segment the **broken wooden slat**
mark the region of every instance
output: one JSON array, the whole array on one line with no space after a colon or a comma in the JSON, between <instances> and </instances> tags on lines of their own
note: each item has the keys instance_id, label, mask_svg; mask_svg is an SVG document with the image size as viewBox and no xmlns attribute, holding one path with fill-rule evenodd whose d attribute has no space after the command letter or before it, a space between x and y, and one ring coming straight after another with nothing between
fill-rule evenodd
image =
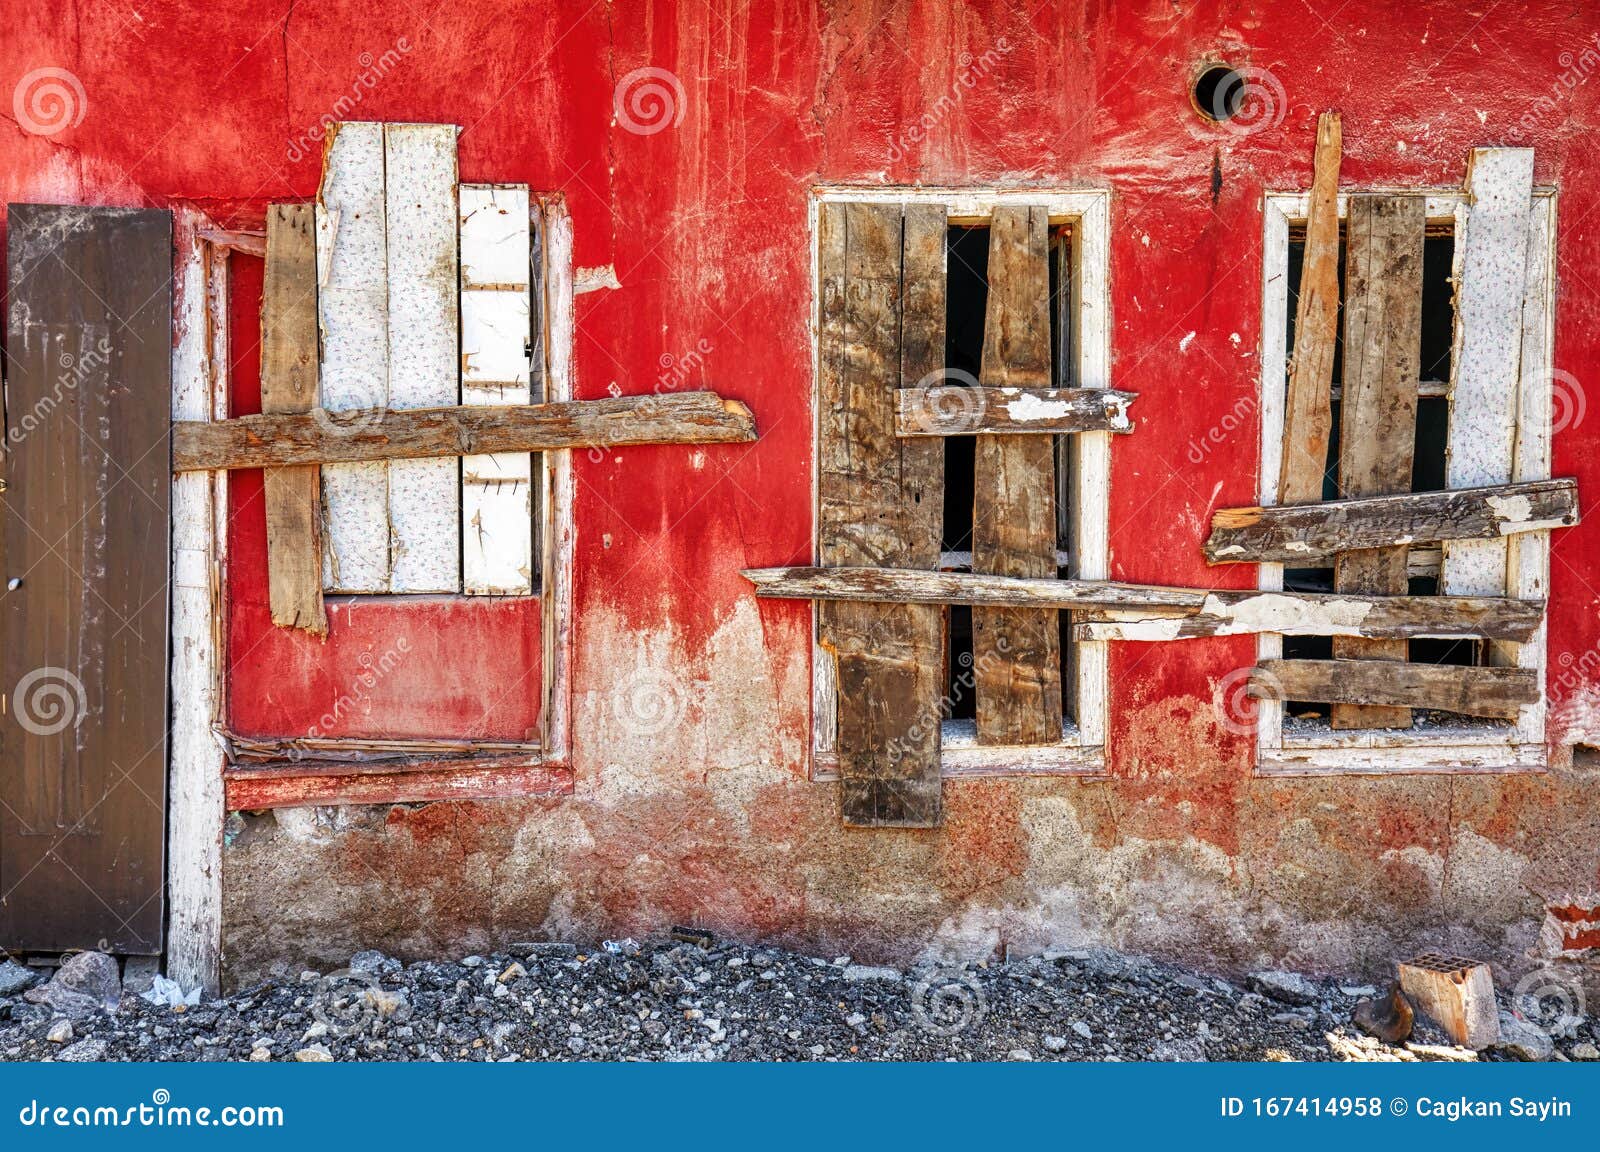
<instances>
[{"instance_id":1,"label":"broken wooden slat","mask_svg":"<svg viewBox=\"0 0 1600 1152\"><path fill-rule=\"evenodd\" d=\"M1463 209L1456 242L1456 313L1447 450L1446 485L1451 488L1501 484L1511 481L1518 380L1521 375L1522 320L1533 174L1532 149L1474 149L1467 172L1468 203ZM1439 590L1454 594L1501 594L1507 589L1507 548L1504 541L1446 541Z\"/></svg>"},{"instance_id":2,"label":"broken wooden slat","mask_svg":"<svg viewBox=\"0 0 1600 1152\"><path fill-rule=\"evenodd\" d=\"M1410 491L1417 418L1417 383L1420 375L1422 268L1426 222L1424 204L1418 197L1357 195L1349 199L1346 248L1345 329L1339 477L1341 495L1351 498L1388 495ZM1408 550L1403 546L1340 552L1335 559L1335 592L1401 596L1408 591ZM1335 703L1331 708L1330 725L1335 730L1362 728L1409 728L1412 720L1408 709ZM1410 653L1407 641L1335 636L1332 647L1333 657L1404 661Z\"/></svg>"},{"instance_id":3,"label":"broken wooden slat","mask_svg":"<svg viewBox=\"0 0 1600 1152\"><path fill-rule=\"evenodd\" d=\"M1524 642L1533 635L1543 617L1544 602L1502 598L1382 596L1249 591L1208 593L1202 606L1192 614L1126 618L1126 613L1086 612L1075 618L1074 638L1085 640L1161 641L1270 632L1284 635L1383 638L1487 638Z\"/></svg>"},{"instance_id":4,"label":"broken wooden slat","mask_svg":"<svg viewBox=\"0 0 1600 1152\"><path fill-rule=\"evenodd\" d=\"M330 411L382 409L388 405L389 356L383 124L351 121L330 127L316 209L319 321L321 332L321 406ZM388 468L379 462L325 466L322 473L325 554L322 580L327 591L378 594L389 590Z\"/></svg>"},{"instance_id":5,"label":"broken wooden slat","mask_svg":"<svg viewBox=\"0 0 1600 1152\"><path fill-rule=\"evenodd\" d=\"M1017 745L1056 743L1061 739L1063 703L1061 690L1059 618L1054 612L982 607L973 611L973 651L978 739L982 744ZM1048 215L1043 206L1007 205L995 208L990 229L987 306L980 383L985 388L1045 389L1052 385L1049 312ZM1005 434L980 437L974 449L973 571L1023 579L1055 576L1056 529L1054 443L1047 437Z\"/></svg>"},{"instance_id":6,"label":"broken wooden slat","mask_svg":"<svg viewBox=\"0 0 1600 1152\"><path fill-rule=\"evenodd\" d=\"M1060 389L935 385L903 388L899 391L896 433L900 437L996 434L1052 434L1103 431L1130 433L1134 428L1126 410L1137 394L1109 389Z\"/></svg>"},{"instance_id":7,"label":"broken wooden slat","mask_svg":"<svg viewBox=\"0 0 1600 1152\"><path fill-rule=\"evenodd\" d=\"M1455 1044L1476 1050L1492 1046L1499 1042L1499 1016L1490 967L1475 961L1428 952L1398 965L1399 987L1418 1009L1440 1026Z\"/></svg>"},{"instance_id":8,"label":"broken wooden slat","mask_svg":"<svg viewBox=\"0 0 1600 1152\"><path fill-rule=\"evenodd\" d=\"M398 410L454 405L461 402L457 291L458 211L456 197L456 126L391 122L385 125L385 197L389 322L389 407ZM456 592L461 582L459 463L450 459L404 459L388 463L390 591L394 593Z\"/></svg>"},{"instance_id":9,"label":"broken wooden slat","mask_svg":"<svg viewBox=\"0 0 1600 1152\"><path fill-rule=\"evenodd\" d=\"M1535 670L1349 660L1264 660L1255 667L1248 690L1253 698L1277 700L1308 700L1432 709L1502 720L1515 720L1520 707L1535 700L1541 688Z\"/></svg>"},{"instance_id":10,"label":"broken wooden slat","mask_svg":"<svg viewBox=\"0 0 1600 1152\"><path fill-rule=\"evenodd\" d=\"M742 574L751 581L759 598L789 598L893 604L949 604L1034 610L1151 608L1199 611L1209 594L1206 590L1049 578L1018 578L975 573L940 572L894 568L836 566L745 569Z\"/></svg>"},{"instance_id":11,"label":"broken wooden slat","mask_svg":"<svg viewBox=\"0 0 1600 1152\"><path fill-rule=\"evenodd\" d=\"M203 227L196 230L200 240L214 247L228 250L264 259L268 251L268 236L270 229L266 232Z\"/></svg>"},{"instance_id":12,"label":"broken wooden slat","mask_svg":"<svg viewBox=\"0 0 1600 1152\"><path fill-rule=\"evenodd\" d=\"M462 399L464 406L532 403L530 363L531 328L529 191L526 185L462 185L460 189L460 276ZM463 590L469 594L528 595L533 589L532 457L527 453L497 453L462 457L461 480Z\"/></svg>"},{"instance_id":13,"label":"broken wooden slat","mask_svg":"<svg viewBox=\"0 0 1600 1152\"><path fill-rule=\"evenodd\" d=\"M213 422L184 421L173 424L173 471L251 468L290 464L355 462L546 450L597 445L734 443L756 439L754 422L747 406L706 391L655 396L634 396L533 405L434 408L399 411L385 409L248 416Z\"/></svg>"},{"instance_id":14,"label":"broken wooden slat","mask_svg":"<svg viewBox=\"0 0 1600 1152\"><path fill-rule=\"evenodd\" d=\"M1487 539L1574 525L1580 520L1575 479L1559 479L1481 488L1419 493L1291 506L1222 509L1213 514L1211 534L1203 548L1209 563L1297 562L1306 565L1341 551L1434 543L1446 540Z\"/></svg>"},{"instance_id":15,"label":"broken wooden slat","mask_svg":"<svg viewBox=\"0 0 1600 1152\"><path fill-rule=\"evenodd\" d=\"M1319 116L1302 270L1295 319L1294 345L1284 417L1283 449L1277 498L1280 504L1306 503L1321 500L1331 427L1330 389L1337 334L1339 230L1337 192L1342 143L1340 117L1332 112Z\"/></svg>"},{"instance_id":16,"label":"broken wooden slat","mask_svg":"<svg viewBox=\"0 0 1600 1152\"><path fill-rule=\"evenodd\" d=\"M942 448L935 440L899 440L895 435L895 390L941 366L944 347L944 210L937 205L895 206L826 204L819 219L821 272L819 554L825 564L937 566L943 485ZM940 746L943 634L940 610L874 604L832 604L819 608L819 641L834 654L838 687L836 733L843 821L854 826L935 827L941 822Z\"/></svg>"},{"instance_id":17,"label":"broken wooden slat","mask_svg":"<svg viewBox=\"0 0 1600 1152\"><path fill-rule=\"evenodd\" d=\"M313 206L306 204L271 205L268 214L262 306L261 401L263 413L308 412L317 405L317 294ZM314 464L264 470L270 612L274 624L326 635L327 623L323 602L320 471Z\"/></svg>"}]
</instances>

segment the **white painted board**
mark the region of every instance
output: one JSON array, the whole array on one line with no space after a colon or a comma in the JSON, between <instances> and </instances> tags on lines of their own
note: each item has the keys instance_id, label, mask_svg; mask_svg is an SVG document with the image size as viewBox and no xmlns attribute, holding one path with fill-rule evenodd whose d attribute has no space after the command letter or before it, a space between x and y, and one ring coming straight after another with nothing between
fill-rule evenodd
<instances>
[{"instance_id":1,"label":"white painted board","mask_svg":"<svg viewBox=\"0 0 1600 1152\"><path fill-rule=\"evenodd\" d=\"M385 124L388 315L388 405L395 410L454 405L459 402L457 279L456 127L452 125ZM455 458L388 461L389 591L395 593L456 592L460 590L460 507L457 500L459 463Z\"/></svg>"},{"instance_id":2,"label":"white painted board","mask_svg":"<svg viewBox=\"0 0 1600 1152\"><path fill-rule=\"evenodd\" d=\"M388 307L383 124L350 121L332 127L315 213L316 225L322 357L320 371L322 406L330 410L384 407L388 402ZM324 516L324 588L333 593L380 593L389 591L388 470L382 462L326 465L321 469Z\"/></svg>"},{"instance_id":3,"label":"white painted board","mask_svg":"<svg viewBox=\"0 0 1600 1152\"><path fill-rule=\"evenodd\" d=\"M462 185L460 195L462 404L467 405L530 404L530 225L528 188L520 185ZM463 588L468 594L525 595L532 593L532 467L528 452L468 456L462 459L461 482Z\"/></svg>"},{"instance_id":4,"label":"white painted board","mask_svg":"<svg viewBox=\"0 0 1600 1152\"><path fill-rule=\"evenodd\" d=\"M1509 483L1512 477L1519 380L1522 374L1523 315L1532 196L1533 150L1486 148L1472 151L1467 174L1467 201L1458 214L1455 280L1457 309L1451 383L1446 484L1451 489ZM1444 544L1440 592L1451 595L1504 595L1507 588L1507 543L1503 540L1486 541L1449 541Z\"/></svg>"}]
</instances>

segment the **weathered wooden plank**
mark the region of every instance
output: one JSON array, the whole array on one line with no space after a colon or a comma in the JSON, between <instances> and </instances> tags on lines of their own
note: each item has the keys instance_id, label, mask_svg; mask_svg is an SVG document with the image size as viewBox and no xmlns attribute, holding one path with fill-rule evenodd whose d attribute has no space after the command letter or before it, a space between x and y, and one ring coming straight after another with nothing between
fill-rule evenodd
<instances>
[{"instance_id":1,"label":"weathered wooden plank","mask_svg":"<svg viewBox=\"0 0 1600 1152\"><path fill-rule=\"evenodd\" d=\"M943 363L945 213L936 206L827 204L819 220L821 267L819 554L825 564L937 566L942 500L942 447L934 440L901 441L894 432L896 387L918 381ZM934 827L942 820L939 701L942 690L942 614L935 608L856 603L820 606L819 640L835 657L838 692L836 735L843 821L854 826Z\"/></svg>"},{"instance_id":2,"label":"weathered wooden plank","mask_svg":"<svg viewBox=\"0 0 1600 1152\"><path fill-rule=\"evenodd\" d=\"M1515 720L1520 707L1535 700L1541 688L1535 670L1349 660L1265 660L1256 666L1247 691L1254 698L1284 701L1296 699L1433 709L1503 720Z\"/></svg>"},{"instance_id":3,"label":"weathered wooden plank","mask_svg":"<svg viewBox=\"0 0 1600 1152\"><path fill-rule=\"evenodd\" d=\"M461 402L458 318L458 216L456 192L456 126L392 122L385 125L385 200L389 321L389 408L408 409L454 405ZM390 591L394 593L458 592L461 584L460 465L452 459L404 459L388 462Z\"/></svg>"},{"instance_id":4,"label":"weathered wooden plank","mask_svg":"<svg viewBox=\"0 0 1600 1152\"><path fill-rule=\"evenodd\" d=\"M1422 199L1406 196L1354 195L1348 201L1343 388L1340 447L1340 488L1342 496L1355 498L1408 492L1411 486L1420 370L1422 267L1426 222ZM1402 546L1341 552L1335 558L1335 592L1396 596L1408 591L1408 548ZM1334 703L1329 722L1333 729L1410 727L1411 715L1408 709ZM1410 653L1407 641L1335 636L1333 657L1404 661Z\"/></svg>"},{"instance_id":5,"label":"weathered wooden plank","mask_svg":"<svg viewBox=\"0 0 1600 1152\"><path fill-rule=\"evenodd\" d=\"M268 212L262 304L261 400L263 412L309 412L317 404L317 294L313 206L306 204L276 204ZM327 624L322 595L322 521L319 468L313 465L266 469L264 479L270 610L274 624L326 635Z\"/></svg>"},{"instance_id":6,"label":"weathered wooden plank","mask_svg":"<svg viewBox=\"0 0 1600 1152\"><path fill-rule=\"evenodd\" d=\"M760 598L789 598L893 604L962 604L992 608L1003 607L1034 610L1152 608L1199 611L1210 594L1207 590L1126 584L1104 581L1008 577L977 573L938 572L902 568L834 566L742 570Z\"/></svg>"},{"instance_id":7,"label":"weathered wooden plank","mask_svg":"<svg viewBox=\"0 0 1600 1152\"><path fill-rule=\"evenodd\" d=\"M1580 516L1575 479L1568 478L1461 490L1415 493L1304 505L1223 509L1215 512L1204 550L1208 563L1315 562L1341 551L1421 545L1448 540L1489 539L1576 525Z\"/></svg>"},{"instance_id":8,"label":"weathered wooden plank","mask_svg":"<svg viewBox=\"0 0 1600 1152\"><path fill-rule=\"evenodd\" d=\"M388 309L383 124L351 121L330 127L316 209L319 321L321 332L321 406L330 411L383 409L388 406ZM382 463L336 464L322 469L324 532L323 582L328 591L374 594L389 591L388 468Z\"/></svg>"},{"instance_id":9,"label":"weathered wooden plank","mask_svg":"<svg viewBox=\"0 0 1600 1152\"><path fill-rule=\"evenodd\" d=\"M982 574L846 566L744 569L758 597L894 604L961 605L1079 611L1091 622L1086 638L1156 640L1266 632L1300 635L1491 637L1512 640L1532 635L1542 615L1544 602L1490 597L1387 597L1289 592L1225 591L1086 580L1010 578ZM1122 614L1131 610L1141 613L1134 619Z\"/></svg>"},{"instance_id":10,"label":"weathered wooden plank","mask_svg":"<svg viewBox=\"0 0 1600 1152\"><path fill-rule=\"evenodd\" d=\"M173 471L250 468L296 464L374 461L567 448L597 445L723 443L746 442L756 439L754 420L745 404L702 392L524 405L329 412L319 409L307 414L265 414L212 422L184 421L173 424Z\"/></svg>"},{"instance_id":11,"label":"weathered wooden plank","mask_svg":"<svg viewBox=\"0 0 1600 1152\"><path fill-rule=\"evenodd\" d=\"M1283 635L1382 638L1486 638L1521 641L1532 637L1543 617L1544 602L1506 598L1371 596L1263 591L1209 593L1198 611L1179 616L1127 618L1125 614L1086 612L1077 617L1074 634L1077 639L1159 641L1272 632Z\"/></svg>"},{"instance_id":12,"label":"weathered wooden plank","mask_svg":"<svg viewBox=\"0 0 1600 1152\"><path fill-rule=\"evenodd\" d=\"M1342 147L1340 115L1329 112L1319 116L1302 270L1296 311L1294 345L1285 411L1278 502L1286 505L1321 500L1331 428L1330 386L1337 339L1339 231L1337 192Z\"/></svg>"},{"instance_id":13,"label":"weathered wooden plank","mask_svg":"<svg viewBox=\"0 0 1600 1152\"><path fill-rule=\"evenodd\" d=\"M462 185L460 189L460 275L462 404L482 406L531 403L530 203L527 185ZM469 594L526 595L533 591L533 459L527 452L463 456L461 481L463 590Z\"/></svg>"},{"instance_id":14,"label":"weathered wooden plank","mask_svg":"<svg viewBox=\"0 0 1600 1152\"><path fill-rule=\"evenodd\" d=\"M978 739L984 744L1015 745L1054 743L1061 739L1062 705L1059 619L1054 612L982 607L972 613ZM987 306L980 383L987 388L1047 389L1053 383L1049 317L1048 214L1042 206L1010 205L996 208L990 227ZM992 435L978 438L975 453L973 545L974 572L1039 579L1055 575L1056 488L1053 440L1042 436Z\"/></svg>"},{"instance_id":15,"label":"weathered wooden plank","mask_svg":"<svg viewBox=\"0 0 1600 1152\"><path fill-rule=\"evenodd\" d=\"M286 763L278 767L229 768L223 775L228 810L248 810L328 804L379 805L461 799L483 799L571 795L574 777L570 766L548 762L535 755L415 761L404 765L389 763L354 770L351 764Z\"/></svg>"},{"instance_id":16,"label":"weathered wooden plank","mask_svg":"<svg viewBox=\"0 0 1600 1152\"><path fill-rule=\"evenodd\" d=\"M167 551L170 486L165 462L171 398L173 238L169 211L14 203L8 208L4 490L0 505L0 695L0 946L44 953L86 949L148 956L162 951L167 725Z\"/></svg>"},{"instance_id":17,"label":"weathered wooden plank","mask_svg":"<svg viewBox=\"0 0 1600 1152\"><path fill-rule=\"evenodd\" d=\"M1127 410L1137 394L1109 389L1030 389L1007 387L974 387L959 385L933 385L900 389L897 400L896 434L902 437L1001 434L1054 434L1102 431L1129 433L1134 429Z\"/></svg>"},{"instance_id":18,"label":"weathered wooden plank","mask_svg":"<svg viewBox=\"0 0 1600 1152\"><path fill-rule=\"evenodd\" d=\"M1456 242L1456 321L1451 384L1446 476L1447 487L1458 488L1508 483L1512 476L1518 381L1521 375L1522 320L1530 225L1533 166L1532 149L1475 149L1470 156L1466 183L1469 202L1462 210ZM1456 594L1499 594L1507 588L1507 546L1503 540L1446 542L1441 575L1441 591Z\"/></svg>"}]
</instances>

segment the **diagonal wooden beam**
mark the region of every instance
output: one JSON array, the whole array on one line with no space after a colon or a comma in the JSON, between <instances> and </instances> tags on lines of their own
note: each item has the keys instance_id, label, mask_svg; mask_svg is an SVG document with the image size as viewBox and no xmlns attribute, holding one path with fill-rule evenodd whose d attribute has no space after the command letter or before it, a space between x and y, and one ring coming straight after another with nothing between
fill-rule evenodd
<instances>
[{"instance_id":1,"label":"diagonal wooden beam","mask_svg":"<svg viewBox=\"0 0 1600 1152\"><path fill-rule=\"evenodd\" d=\"M597 446L752 442L756 437L756 426L747 406L706 391L655 396L626 397L529 405L425 408L408 410L370 409L250 416L215 422L176 422L173 426L173 468L174 472L437 457Z\"/></svg>"}]
</instances>

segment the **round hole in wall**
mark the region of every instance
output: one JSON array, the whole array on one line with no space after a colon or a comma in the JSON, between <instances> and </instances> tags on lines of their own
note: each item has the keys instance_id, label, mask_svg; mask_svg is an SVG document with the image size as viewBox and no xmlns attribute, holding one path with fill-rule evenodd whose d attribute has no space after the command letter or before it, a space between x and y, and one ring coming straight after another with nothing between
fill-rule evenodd
<instances>
[{"instance_id":1,"label":"round hole in wall","mask_svg":"<svg viewBox=\"0 0 1600 1152\"><path fill-rule=\"evenodd\" d=\"M1246 88L1245 78L1238 71L1224 64L1212 64L1203 68L1194 83L1191 96L1195 108L1204 118L1216 122L1226 121L1239 113L1243 105Z\"/></svg>"}]
</instances>

